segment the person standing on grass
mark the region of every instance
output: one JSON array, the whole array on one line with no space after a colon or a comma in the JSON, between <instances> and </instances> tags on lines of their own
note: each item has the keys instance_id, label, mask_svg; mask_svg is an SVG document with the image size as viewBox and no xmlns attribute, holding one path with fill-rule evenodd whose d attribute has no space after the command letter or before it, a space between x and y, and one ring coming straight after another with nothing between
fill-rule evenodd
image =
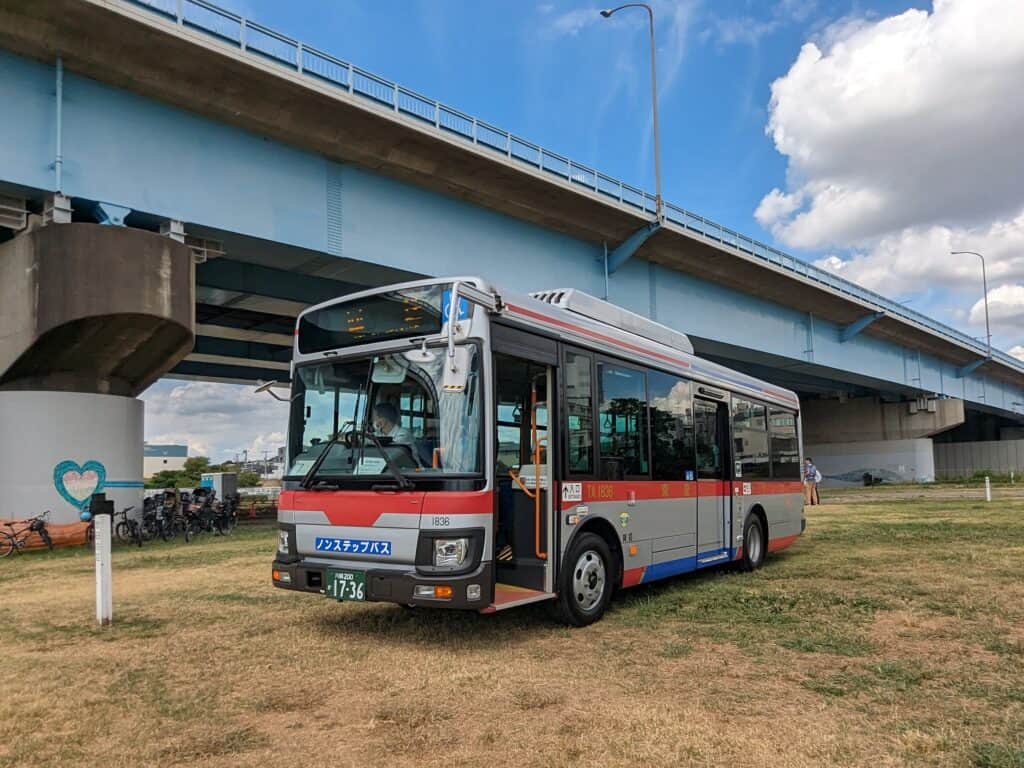
<instances>
[{"instance_id":1,"label":"person standing on grass","mask_svg":"<svg viewBox=\"0 0 1024 768\"><path fill-rule=\"evenodd\" d=\"M811 457L806 457L804 467L804 483L803 485L805 505L815 505L820 504L820 500L817 488L822 479L821 474L813 463Z\"/></svg>"}]
</instances>

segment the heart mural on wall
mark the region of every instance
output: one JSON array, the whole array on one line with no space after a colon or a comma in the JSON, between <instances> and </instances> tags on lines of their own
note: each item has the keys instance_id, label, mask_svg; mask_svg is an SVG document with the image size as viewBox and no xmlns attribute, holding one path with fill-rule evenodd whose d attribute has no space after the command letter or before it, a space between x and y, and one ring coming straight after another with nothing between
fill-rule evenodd
<instances>
[{"instance_id":1,"label":"heart mural on wall","mask_svg":"<svg viewBox=\"0 0 1024 768\"><path fill-rule=\"evenodd\" d=\"M54 485L58 493L74 507L81 508L88 503L92 494L101 492L106 484L106 468L100 461L90 460L81 465L74 461L66 460L57 464L54 469Z\"/></svg>"}]
</instances>

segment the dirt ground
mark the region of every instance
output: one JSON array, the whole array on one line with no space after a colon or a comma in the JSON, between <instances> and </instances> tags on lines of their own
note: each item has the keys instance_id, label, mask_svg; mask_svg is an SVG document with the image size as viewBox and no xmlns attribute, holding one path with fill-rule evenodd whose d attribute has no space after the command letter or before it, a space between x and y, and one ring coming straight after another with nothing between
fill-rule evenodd
<instances>
[{"instance_id":1,"label":"dirt ground","mask_svg":"<svg viewBox=\"0 0 1024 768\"><path fill-rule=\"evenodd\" d=\"M945 489L871 489L866 493L826 494L827 504L808 510L808 533L754 575L717 570L619 594L604 621L586 629L568 629L552 623L542 605L486 616L406 609L387 604L348 604L273 589L268 580L276 534L268 527L239 530L231 537L114 550L115 625L101 630L94 621L92 556L84 549L20 555L0 562L2 685L0 699L0 766L332 765L343 766L971 766L1024 767L1024 496L1005 492L987 506L971 488L951 497Z\"/></svg>"}]
</instances>

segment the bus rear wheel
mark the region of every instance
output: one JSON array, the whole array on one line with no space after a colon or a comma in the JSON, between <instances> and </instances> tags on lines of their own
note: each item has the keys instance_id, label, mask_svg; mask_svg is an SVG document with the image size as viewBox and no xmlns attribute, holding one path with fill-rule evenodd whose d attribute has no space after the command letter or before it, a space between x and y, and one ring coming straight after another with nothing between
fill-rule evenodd
<instances>
[{"instance_id":1,"label":"bus rear wheel","mask_svg":"<svg viewBox=\"0 0 1024 768\"><path fill-rule=\"evenodd\" d=\"M616 572L609 547L603 538L593 533L584 533L575 540L567 553L559 579L559 593L555 605L556 617L565 624L578 627L588 625L600 619L605 611L613 591L613 579Z\"/></svg>"},{"instance_id":2,"label":"bus rear wheel","mask_svg":"<svg viewBox=\"0 0 1024 768\"><path fill-rule=\"evenodd\" d=\"M743 543L743 553L740 566L742 570L750 572L759 568L763 565L766 552L766 537L764 528L761 518L756 514L750 514L744 526Z\"/></svg>"}]
</instances>

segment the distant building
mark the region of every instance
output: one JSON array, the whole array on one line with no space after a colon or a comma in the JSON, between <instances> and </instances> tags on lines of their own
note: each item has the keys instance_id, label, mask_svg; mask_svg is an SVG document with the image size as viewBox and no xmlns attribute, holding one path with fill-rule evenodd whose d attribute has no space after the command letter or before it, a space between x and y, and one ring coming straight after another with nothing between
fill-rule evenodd
<instances>
[{"instance_id":1,"label":"distant building","mask_svg":"<svg viewBox=\"0 0 1024 768\"><path fill-rule=\"evenodd\" d=\"M158 445L145 443L144 448L144 459L143 476L147 479L158 472L168 470L182 470L188 457L188 445Z\"/></svg>"}]
</instances>

